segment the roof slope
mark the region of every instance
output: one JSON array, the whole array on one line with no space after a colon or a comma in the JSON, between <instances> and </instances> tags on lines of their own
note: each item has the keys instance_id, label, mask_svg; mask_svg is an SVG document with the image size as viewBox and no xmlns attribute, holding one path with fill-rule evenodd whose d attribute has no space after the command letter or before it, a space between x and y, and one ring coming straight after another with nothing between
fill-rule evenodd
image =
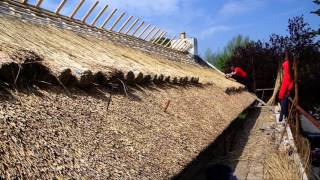
<instances>
[{"instance_id":1,"label":"roof slope","mask_svg":"<svg viewBox=\"0 0 320 180\"><path fill-rule=\"evenodd\" d=\"M38 178L45 179L55 177L94 178L128 179L133 178L166 179L177 174L218 136L242 111L254 101L253 97L246 92L229 95L223 92L217 87L211 85L201 88L196 87L180 88L165 88L145 89L134 92L129 98L121 95L112 95L112 103L107 110L109 93L101 90L99 95L95 93L92 97L86 93L75 91L72 96L67 96L63 91L41 90L29 94L20 93L14 94L20 99L14 102L8 101L0 101L0 106L4 108L0 109L0 135L0 177L13 178L13 177ZM164 112L165 106L168 100L171 100L168 110Z\"/></svg>"}]
</instances>

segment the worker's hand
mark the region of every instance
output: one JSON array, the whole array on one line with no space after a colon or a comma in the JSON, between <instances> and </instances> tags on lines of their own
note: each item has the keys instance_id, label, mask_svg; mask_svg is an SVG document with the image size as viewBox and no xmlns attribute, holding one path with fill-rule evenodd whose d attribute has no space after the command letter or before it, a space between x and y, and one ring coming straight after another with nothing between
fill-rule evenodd
<instances>
[{"instance_id":1,"label":"worker's hand","mask_svg":"<svg viewBox=\"0 0 320 180\"><path fill-rule=\"evenodd\" d=\"M225 74L226 79L227 78L231 78L233 76L230 74Z\"/></svg>"}]
</instances>

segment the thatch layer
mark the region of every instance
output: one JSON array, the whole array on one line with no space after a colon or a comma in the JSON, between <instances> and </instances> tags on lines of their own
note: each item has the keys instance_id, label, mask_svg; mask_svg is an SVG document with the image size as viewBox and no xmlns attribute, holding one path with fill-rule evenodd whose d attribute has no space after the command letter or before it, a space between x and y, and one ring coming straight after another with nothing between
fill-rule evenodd
<instances>
[{"instance_id":1,"label":"thatch layer","mask_svg":"<svg viewBox=\"0 0 320 180\"><path fill-rule=\"evenodd\" d=\"M128 97L120 95L113 95L109 109L109 92L102 89L91 94L78 91L72 91L72 96L68 96L59 88L55 91L53 87L48 90L30 91L30 95L22 93L13 93L20 100L12 101L0 101L0 177L7 178L22 177L28 179L40 178L45 179L54 177L69 178L84 178L139 179L143 178L158 179L168 178L175 175L194 158L222 132L240 112L252 103L254 99L250 94L245 92L228 95L215 86L206 86L202 88L195 87L183 88L170 88L160 89L156 87L149 89L141 89L131 93ZM170 101L168 109L163 111L169 99Z\"/></svg>"},{"instance_id":2,"label":"thatch layer","mask_svg":"<svg viewBox=\"0 0 320 180\"><path fill-rule=\"evenodd\" d=\"M141 73L145 75L151 75L151 78L156 75L162 75L165 77L171 77L172 81L177 82L185 82L180 78L198 79L203 83L212 83L225 90L228 88L239 88L244 87L237 83L227 80L222 76L213 70L197 65L185 64L176 62L169 60L162 56L151 54L114 43L106 37L96 37L82 34L78 34L69 30L60 29L53 27L36 25L31 23L22 21L4 16L0 18L0 39L3 51L9 51L12 49L4 47L13 47L16 49L22 49L33 52L43 59L42 64L50 69L54 75L58 77L66 71L70 71L71 74L80 80L82 75L89 71L93 74L101 73L108 74L116 69L126 74L131 71L136 77Z\"/></svg>"}]
</instances>

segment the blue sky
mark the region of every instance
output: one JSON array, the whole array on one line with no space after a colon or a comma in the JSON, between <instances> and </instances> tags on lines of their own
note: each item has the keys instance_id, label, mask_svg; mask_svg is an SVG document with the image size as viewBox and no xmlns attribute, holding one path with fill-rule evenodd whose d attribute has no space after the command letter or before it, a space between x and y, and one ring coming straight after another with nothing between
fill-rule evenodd
<instances>
[{"instance_id":1,"label":"blue sky","mask_svg":"<svg viewBox=\"0 0 320 180\"><path fill-rule=\"evenodd\" d=\"M114 7L118 9L117 16L123 12L127 13L120 22L117 28L124 22L129 15L137 17L168 32L169 37L180 32L184 31L190 36L198 38L200 54L203 54L208 47L215 52L221 49L234 37L239 34L247 36L254 40L268 40L270 33L286 34L288 18L299 15L304 15L307 22L314 28L319 28L320 21L320 17L311 14L309 12L318 8L311 0L107 0L99 0L99 4L88 19L89 23L107 3L111 6L108 9L97 24L101 24ZM86 11L98 0L86 0L84 4L77 14L76 18L81 18ZM79 1L75 0L68 0L65 7L61 13L66 15L70 14ZM43 7L54 10L61 0L44 0ZM110 27L115 18L114 17L106 28ZM29 3L34 3L36 0L29 0Z\"/></svg>"}]
</instances>

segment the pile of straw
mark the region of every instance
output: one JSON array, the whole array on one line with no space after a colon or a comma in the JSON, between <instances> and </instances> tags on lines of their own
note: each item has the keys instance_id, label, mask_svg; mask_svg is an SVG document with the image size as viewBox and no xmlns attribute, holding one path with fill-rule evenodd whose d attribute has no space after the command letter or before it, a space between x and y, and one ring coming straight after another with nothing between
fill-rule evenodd
<instances>
[{"instance_id":1,"label":"pile of straw","mask_svg":"<svg viewBox=\"0 0 320 180\"><path fill-rule=\"evenodd\" d=\"M271 152L267 157L266 161L265 162L265 175L266 179L271 180L280 180L278 179L285 180L297 180L301 179L299 170L296 164L292 158L286 154L281 154L273 152Z\"/></svg>"}]
</instances>

